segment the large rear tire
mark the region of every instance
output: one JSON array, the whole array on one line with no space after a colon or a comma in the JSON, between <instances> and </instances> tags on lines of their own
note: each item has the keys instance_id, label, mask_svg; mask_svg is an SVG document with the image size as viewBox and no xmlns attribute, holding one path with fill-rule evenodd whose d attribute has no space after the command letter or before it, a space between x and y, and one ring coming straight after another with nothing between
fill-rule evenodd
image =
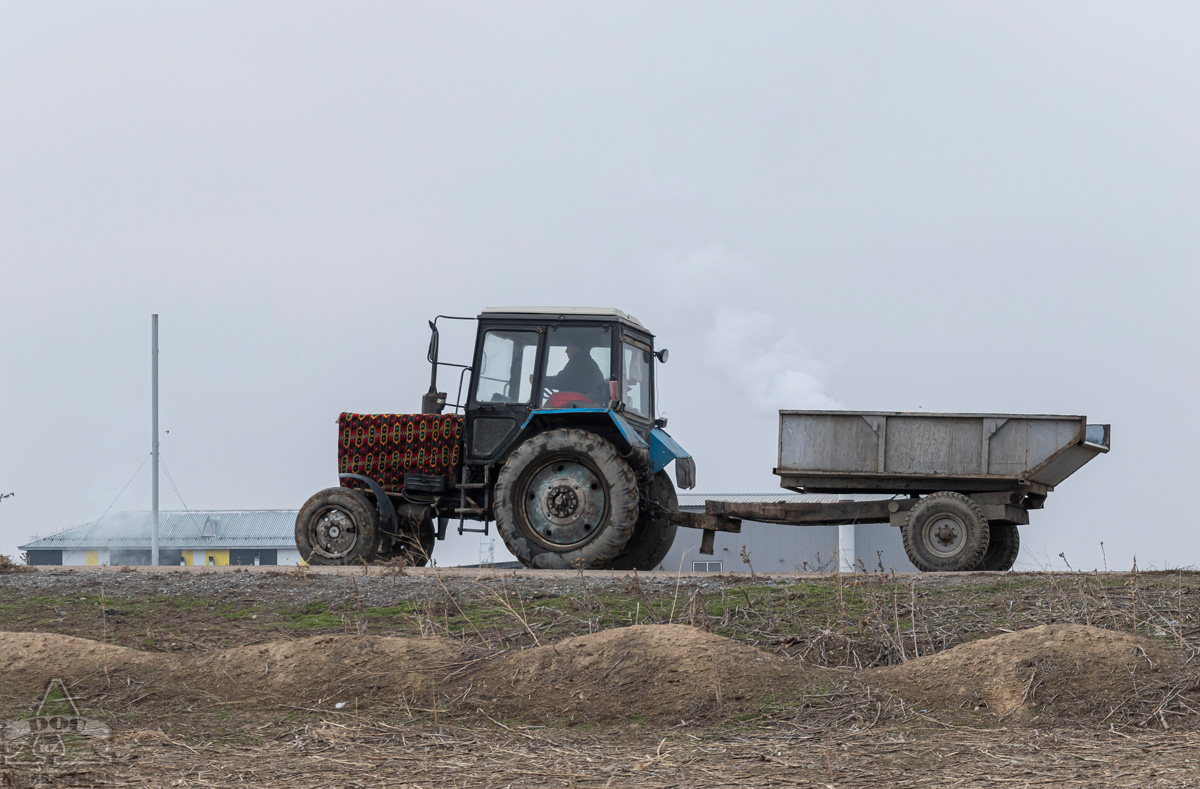
<instances>
[{"instance_id":1,"label":"large rear tire","mask_svg":"<svg viewBox=\"0 0 1200 789\"><path fill-rule=\"evenodd\" d=\"M528 567L555 569L599 569L608 567L628 546L638 515L639 494L634 473L609 442L591 432L575 429L556 429L533 436L514 451L498 475L493 506L498 531L509 551Z\"/></svg>"},{"instance_id":2,"label":"large rear tire","mask_svg":"<svg viewBox=\"0 0 1200 789\"><path fill-rule=\"evenodd\" d=\"M378 511L362 492L354 489L338 487L323 490L312 496L304 505L298 514L295 526L295 540L302 559L312 565L341 565L373 561L378 545Z\"/></svg>"},{"instance_id":3,"label":"large rear tire","mask_svg":"<svg viewBox=\"0 0 1200 789\"><path fill-rule=\"evenodd\" d=\"M906 553L914 565L921 571L962 571L979 569L988 548L990 536L989 525L980 507L967 496L953 492L938 492L922 498L909 512L902 533Z\"/></svg>"},{"instance_id":4,"label":"large rear tire","mask_svg":"<svg viewBox=\"0 0 1200 789\"><path fill-rule=\"evenodd\" d=\"M678 510L678 497L668 474L660 469L654 476L641 503L640 515L634 529L633 535L624 552L612 563L611 568L617 570L654 570L660 565L672 546L677 532L677 525L671 522L669 514Z\"/></svg>"},{"instance_id":5,"label":"large rear tire","mask_svg":"<svg viewBox=\"0 0 1200 789\"><path fill-rule=\"evenodd\" d=\"M1018 527L1012 524L996 523L990 523L990 531L989 546L983 558L980 569L987 571L1009 571L1013 566L1018 556L1020 548L1020 543Z\"/></svg>"}]
</instances>

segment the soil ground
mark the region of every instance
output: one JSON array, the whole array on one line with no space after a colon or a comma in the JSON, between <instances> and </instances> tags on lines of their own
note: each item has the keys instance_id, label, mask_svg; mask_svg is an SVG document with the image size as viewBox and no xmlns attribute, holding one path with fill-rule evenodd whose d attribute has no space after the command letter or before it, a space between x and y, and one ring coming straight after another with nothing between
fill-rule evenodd
<instances>
[{"instance_id":1,"label":"soil ground","mask_svg":"<svg viewBox=\"0 0 1200 789\"><path fill-rule=\"evenodd\" d=\"M16 570L0 573L0 722L8 722L0 786L421 786L1200 786L1200 573L830 575L742 576L373 568L259 568L95 568ZM107 726L99 753L40 758L15 735L48 718L42 695L60 678L88 726Z\"/></svg>"}]
</instances>

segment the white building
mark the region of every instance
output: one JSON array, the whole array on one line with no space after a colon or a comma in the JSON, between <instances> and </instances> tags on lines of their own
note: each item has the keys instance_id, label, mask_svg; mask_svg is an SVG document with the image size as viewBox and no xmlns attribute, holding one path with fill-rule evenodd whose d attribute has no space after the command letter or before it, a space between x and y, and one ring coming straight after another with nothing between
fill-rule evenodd
<instances>
[{"instance_id":1,"label":"white building","mask_svg":"<svg viewBox=\"0 0 1200 789\"><path fill-rule=\"evenodd\" d=\"M294 565L302 563L294 539L295 510L253 510L249 511L160 511L158 540L160 565ZM27 553L32 565L149 565L151 560L152 513L148 511L118 512L99 521L68 529L46 537L34 539L19 549Z\"/></svg>"}]
</instances>

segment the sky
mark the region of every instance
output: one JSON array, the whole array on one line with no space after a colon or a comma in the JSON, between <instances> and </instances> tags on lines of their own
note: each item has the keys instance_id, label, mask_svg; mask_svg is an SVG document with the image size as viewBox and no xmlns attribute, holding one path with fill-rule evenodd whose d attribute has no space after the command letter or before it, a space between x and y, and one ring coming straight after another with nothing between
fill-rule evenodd
<instances>
[{"instance_id":1,"label":"sky","mask_svg":"<svg viewBox=\"0 0 1200 789\"><path fill-rule=\"evenodd\" d=\"M660 373L660 410L698 465L698 492L775 492L778 408L1082 414L1112 426L1112 449L1062 484L1022 532L1021 568L1200 566L1200 536L1186 507L1197 463L1192 416L1200 389L1200 101L1199 7L1191 3L362 2L346 3L6 3L0 15L0 493L0 550L123 509L149 509L150 426L150 314L160 314L161 437L164 509L298 508L313 492L336 483L335 420L340 411L415 412L428 381L426 320L438 314L474 315L487 305L564 304L614 306L636 315L672 353ZM477 560L479 538L455 536L438 547L439 564ZM468 360L472 336L445 332L442 359Z\"/></svg>"}]
</instances>

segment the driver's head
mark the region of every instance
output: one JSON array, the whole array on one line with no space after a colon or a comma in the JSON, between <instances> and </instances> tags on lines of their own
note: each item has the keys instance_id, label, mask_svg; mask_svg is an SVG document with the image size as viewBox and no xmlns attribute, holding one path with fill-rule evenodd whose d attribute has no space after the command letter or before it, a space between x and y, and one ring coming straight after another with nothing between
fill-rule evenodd
<instances>
[{"instance_id":1,"label":"driver's head","mask_svg":"<svg viewBox=\"0 0 1200 789\"><path fill-rule=\"evenodd\" d=\"M566 345L566 351L568 358L574 358L584 352L583 348L574 342L568 341Z\"/></svg>"}]
</instances>

